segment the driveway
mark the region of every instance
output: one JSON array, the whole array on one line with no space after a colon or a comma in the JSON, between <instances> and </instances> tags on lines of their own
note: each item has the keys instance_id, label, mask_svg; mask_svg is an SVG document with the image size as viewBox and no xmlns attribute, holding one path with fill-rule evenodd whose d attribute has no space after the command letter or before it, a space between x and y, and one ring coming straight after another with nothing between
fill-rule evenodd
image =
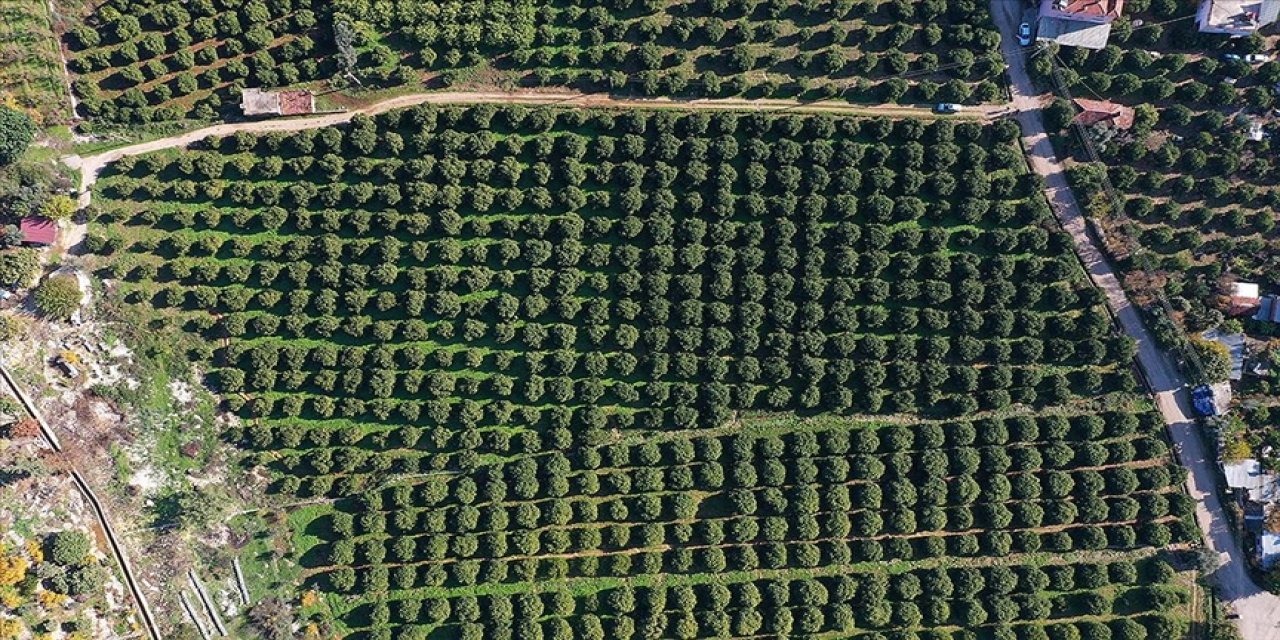
<instances>
[{"instance_id":1,"label":"driveway","mask_svg":"<svg viewBox=\"0 0 1280 640\"><path fill-rule=\"evenodd\" d=\"M1221 597L1232 605L1239 615L1238 624L1243 640L1280 640L1280 598L1263 590L1252 581L1246 570L1246 555L1230 529L1215 488L1217 469L1216 454L1207 450L1197 432L1183 376L1155 342L1136 309L1129 301L1111 265L1089 235L1082 210L1070 188L1062 163L1057 158L1046 132L1042 110L1049 97L1038 94L1026 69L1026 55L1016 44L1016 34L1026 6L1021 0L990 0L991 10L1002 35L1002 48L1012 85L1013 101L1032 168L1044 178L1047 198L1070 237L1094 284L1103 290L1109 305L1127 334L1137 342L1139 363L1155 391L1155 401L1164 418L1181 461L1187 469L1186 487L1196 504L1196 516L1208 548L1219 555L1220 567L1214 575Z\"/></svg>"}]
</instances>

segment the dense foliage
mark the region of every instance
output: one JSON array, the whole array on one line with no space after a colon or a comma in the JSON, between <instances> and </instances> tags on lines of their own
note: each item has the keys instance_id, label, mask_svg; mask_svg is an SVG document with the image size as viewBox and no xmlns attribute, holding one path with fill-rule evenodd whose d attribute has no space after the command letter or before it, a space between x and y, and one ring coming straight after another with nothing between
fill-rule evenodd
<instances>
[{"instance_id":1,"label":"dense foliage","mask_svg":"<svg viewBox=\"0 0 1280 640\"><path fill-rule=\"evenodd\" d=\"M0 166L11 164L19 158L34 139L36 131L36 126L29 116L25 113L0 104Z\"/></svg>"},{"instance_id":2,"label":"dense foliage","mask_svg":"<svg viewBox=\"0 0 1280 640\"><path fill-rule=\"evenodd\" d=\"M35 306L43 314L55 319L69 319L79 308L83 294L77 279L74 275L52 275L43 281L36 289L34 295Z\"/></svg>"},{"instance_id":3,"label":"dense foliage","mask_svg":"<svg viewBox=\"0 0 1280 640\"><path fill-rule=\"evenodd\" d=\"M307 515L300 557L315 587L340 594L339 622L368 638L422 638L437 628L450 637L715 637L849 632L946 637L953 628L989 628L1001 637L1068 638L1177 633L1165 611L1179 600L1165 570L1139 587L1132 563L1040 570L1046 557L1161 546L1197 535L1154 414L1130 412L1132 343L1115 334L1013 144L1012 124L869 120L815 116L422 106L325 130L210 140L200 149L121 160L98 184L107 206L95 243L119 294L207 336L214 382L248 422L231 434L289 495L347 497ZM909 426L839 416L874 413L915 415ZM806 421L761 417L762 412L825 414ZM1117 410L1097 414L1088 400L1105 395ZM888 559L909 567L891 577L876 564Z\"/></svg>"},{"instance_id":4,"label":"dense foliage","mask_svg":"<svg viewBox=\"0 0 1280 640\"><path fill-rule=\"evenodd\" d=\"M69 44L79 52L70 60L85 115L123 122L210 117L235 100L241 86L283 86L320 79L340 87L355 81L367 86L416 83L426 79L437 85L464 82L570 86L582 89L639 91L651 95L798 95L878 101L994 101L1000 96L996 80L1004 65L998 54L999 35L990 22L986 4L975 0L809 0L799 3L776 0L702 0L698 2L598 0L563 5L531 0L402 3L394 7L365 0L317 3L306 0L159 2L152 0L110 0L99 9L91 22L68 33Z\"/></svg>"}]
</instances>

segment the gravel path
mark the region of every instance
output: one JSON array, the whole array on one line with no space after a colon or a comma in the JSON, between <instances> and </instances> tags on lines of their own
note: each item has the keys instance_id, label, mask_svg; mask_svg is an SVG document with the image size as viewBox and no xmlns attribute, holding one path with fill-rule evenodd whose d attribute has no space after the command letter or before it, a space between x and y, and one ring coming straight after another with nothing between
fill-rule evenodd
<instances>
[{"instance_id":1,"label":"gravel path","mask_svg":"<svg viewBox=\"0 0 1280 640\"><path fill-rule=\"evenodd\" d=\"M1013 85L1013 104L1024 135L1023 142L1034 170L1043 177L1050 203L1070 236L1094 283L1105 292L1108 303L1126 332L1137 341L1139 362L1155 392L1155 400L1166 421L1182 464L1188 468L1186 487L1196 504L1196 517L1209 548L1220 556L1220 567L1213 576L1220 588L1220 597L1232 605L1239 618L1237 622L1244 640L1280 640L1280 598L1259 588L1247 573L1245 552L1231 531L1216 490L1217 457L1206 449L1197 431L1183 376L1156 343L1144 324L1138 310L1130 303L1116 274L1088 232L1082 211L1069 186L1063 165L1058 161L1044 126L1042 107L1046 99L1038 95L1027 71L1023 55L1017 55L1016 34L1026 5L1020 0L991 0L991 10L1003 35L1003 45Z\"/></svg>"}]
</instances>

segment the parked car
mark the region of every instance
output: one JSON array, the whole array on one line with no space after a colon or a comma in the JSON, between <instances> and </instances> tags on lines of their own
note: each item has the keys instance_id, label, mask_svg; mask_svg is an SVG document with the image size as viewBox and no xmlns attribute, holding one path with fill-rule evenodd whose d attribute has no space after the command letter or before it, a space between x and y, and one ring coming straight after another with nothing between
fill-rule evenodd
<instances>
[{"instance_id":1,"label":"parked car","mask_svg":"<svg viewBox=\"0 0 1280 640\"><path fill-rule=\"evenodd\" d=\"M1260 54L1256 53L1254 54L1249 54L1244 57L1245 61L1252 64L1256 64L1269 62L1272 60L1272 56L1265 54Z\"/></svg>"},{"instance_id":2,"label":"parked car","mask_svg":"<svg viewBox=\"0 0 1280 640\"><path fill-rule=\"evenodd\" d=\"M1018 36L1020 46L1029 46L1032 42L1032 28L1029 22L1023 22L1019 27Z\"/></svg>"},{"instance_id":3,"label":"parked car","mask_svg":"<svg viewBox=\"0 0 1280 640\"><path fill-rule=\"evenodd\" d=\"M1239 61L1243 58L1239 55L1231 53L1227 53L1222 55L1222 59L1228 61Z\"/></svg>"},{"instance_id":4,"label":"parked car","mask_svg":"<svg viewBox=\"0 0 1280 640\"><path fill-rule=\"evenodd\" d=\"M940 103L935 106L936 113L947 114L959 113L963 110L963 106L955 103Z\"/></svg>"}]
</instances>

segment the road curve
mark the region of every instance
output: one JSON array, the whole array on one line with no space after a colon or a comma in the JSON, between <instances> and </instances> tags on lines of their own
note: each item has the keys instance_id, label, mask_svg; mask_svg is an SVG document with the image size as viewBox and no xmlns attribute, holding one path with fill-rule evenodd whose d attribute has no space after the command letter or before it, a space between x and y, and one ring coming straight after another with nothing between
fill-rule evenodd
<instances>
[{"instance_id":1,"label":"road curve","mask_svg":"<svg viewBox=\"0 0 1280 640\"><path fill-rule=\"evenodd\" d=\"M1012 83L1013 105L1023 132L1023 140L1032 168L1044 178L1047 195L1061 223L1074 240L1075 248L1094 283L1105 293L1107 301L1126 333L1137 341L1138 360L1155 392L1155 401L1164 418L1183 465L1188 469L1186 488L1196 503L1196 516L1208 548L1219 555L1220 566L1213 576L1219 586L1219 597L1232 605L1239 617L1237 621L1243 640L1280 640L1280 597L1262 590L1248 575L1245 552L1232 532L1216 490L1217 464L1215 452L1207 451L1197 429L1181 372L1158 346L1142 320L1139 310L1130 303L1115 272L1088 232L1082 209L1071 190L1062 163L1057 159L1046 131L1042 111L1044 100L1038 94L1027 71L1024 56L1016 45L1017 29L1022 20L1025 4L1020 0L990 0L992 13L1002 34L1002 46Z\"/></svg>"}]
</instances>

